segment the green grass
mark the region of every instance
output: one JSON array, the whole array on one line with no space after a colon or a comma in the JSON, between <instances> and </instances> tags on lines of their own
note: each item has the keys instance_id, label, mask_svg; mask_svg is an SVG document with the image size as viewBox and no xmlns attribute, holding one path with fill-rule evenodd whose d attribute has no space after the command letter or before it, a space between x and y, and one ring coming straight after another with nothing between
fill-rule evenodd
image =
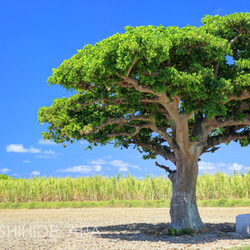
<instances>
[{"instance_id":1,"label":"green grass","mask_svg":"<svg viewBox=\"0 0 250 250\"><path fill-rule=\"evenodd\" d=\"M120 207L125 208L161 208L170 207L170 200L147 200L143 201L135 200L112 200L108 201L85 201L79 202L75 201L65 202L38 202L16 203L11 202L5 203L0 203L0 209L44 209L57 208L55 209L64 208L104 208L102 207L116 208ZM229 200L219 199L221 200L197 201L199 207L250 207L250 199L239 199Z\"/></svg>"},{"instance_id":2,"label":"green grass","mask_svg":"<svg viewBox=\"0 0 250 250\"><path fill-rule=\"evenodd\" d=\"M155 200L170 200L172 193L172 186L170 180L164 176L158 177L147 176L144 180L129 175L125 177L120 175L111 177L98 176L88 176L75 178L67 177L64 178L52 177L47 178L43 177L36 177L28 179L17 179L11 178L5 175L0 176L0 203L5 203L50 202L65 202L76 201L80 202L87 201L134 200L142 201ZM221 200L222 203L232 199L248 199L250 192L250 170L247 174L241 174L235 173L232 177L223 173L217 173L214 175L205 174L198 177L197 182L197 200L204 201L204 205L210 200ZM229 206L234 206L231 202Z\"/></svg>"},{"instance_id":3,"label":"green grass","mask_svg":"<svg viewBox=\"0 0 250 250\"><path fill-rule=\"evenodd\" d=\"M250 245L245 246L237 247L230 248L230 250L250 250Z\"/></svg>"},{"instance_id":4,"label":"green grass","mask_svg":"<svg viewBox=\"0 0 250 250\"><path fill-rule=\"evenodd\" d=\"M198 200L197 202L198 206L203 207L250 207L250 199L228 199L222 198L224 199L212 200Z\"/></svg>"}]
</instances>

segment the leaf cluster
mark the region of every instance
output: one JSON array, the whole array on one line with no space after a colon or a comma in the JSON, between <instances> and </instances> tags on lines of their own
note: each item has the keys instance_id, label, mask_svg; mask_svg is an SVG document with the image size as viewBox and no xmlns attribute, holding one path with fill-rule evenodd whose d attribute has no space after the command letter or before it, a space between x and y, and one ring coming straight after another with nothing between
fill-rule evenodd
<instances>
[{"instance_id":1,"label":"leaf cluster","mask_svg":"<svg viewBox=\"0 0 250 250\"><path fill-rule=\"evenodd\" d=\"M222 124L212 129L207 139L215 138L227 134L239 134L234 139L239 141L244 146L249 144L249 126L243 124L249 117L250 112L249 97L241 97L250 94L250 13L235 13L224 17L216 16L205 16L202 20L203 26L197 28L190 26L180 28L176 27L152 26L126 27L123 34L118 33L93 45L86 45L69 59L64 61L59 67L53 70L53 75L48 78L48 83L59 85L68 90L75 90L77 93L69 98L56 99L51 107L41 107L38 115L40 123L49 123L48 132L43 133L44 139L51 139L58 143L68 141L85 139L94 145L112 143L117 147L127 147L132 143L138 150L146 153L145 158L153 158L163 150L171 152L176 134L176 121L170 113L168 108L178 99L178 112L180 116L184 114L189 116L188 126L190 141L197 141L202 137L196 133L203 119L216 119L217 124ZM235 125L237 121L241 126L232 125L228 122L224 129L223 121L230 121Z\"/></svg>"}]
</instances>

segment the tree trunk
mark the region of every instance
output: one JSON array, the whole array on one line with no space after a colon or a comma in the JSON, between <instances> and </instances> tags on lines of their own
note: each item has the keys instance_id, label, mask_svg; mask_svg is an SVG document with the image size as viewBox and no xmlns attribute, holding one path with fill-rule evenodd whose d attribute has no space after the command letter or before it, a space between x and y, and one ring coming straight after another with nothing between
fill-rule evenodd
<instances>
[{"instance_id":1,"label":"tree trunk","mask_svg":"<svg viewBox=\"0 0 250 250\"><path fill-rule=\"evenodd\" d=\"M189 228L195 230L199 230L202 228L203 224L201 220L197 206L196 199L196 186L198 171L198 163L196 162L195 164L191 163L192 164L182 164L177 167L177 171L170 173L169 177L172 183L172 195L170 211L171 221L171 227L176 229L180 229Z\"/></svg>"}]
</instances>

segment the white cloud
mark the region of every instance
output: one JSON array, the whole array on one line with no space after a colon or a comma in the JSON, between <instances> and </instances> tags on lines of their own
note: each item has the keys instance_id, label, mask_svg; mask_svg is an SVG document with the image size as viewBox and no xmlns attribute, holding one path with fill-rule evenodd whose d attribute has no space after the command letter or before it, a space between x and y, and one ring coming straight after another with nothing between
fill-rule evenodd
<instances>
[{"instance_id":1,"label":"white cloud","mask_svg":"<svg viewBox=\"0 0 250 250\"><path fill-rule=\"evenodd\" d=\"M129 164L121 160L114 160L110 162L111 165L117 167L128 167L129 165Z\"/></svg>"},{"instance_id":2,"label":"white cloud","mask_svg":"<svg viewBox=\"0 0 250 250\"><path fill-rule=\"evenodd\" d=\"M129 166L136 169L140 169L141 171L141 168L137 165L131 165Z\"/></svg>"},{"instance_id":3,"label":"white cloud","mask_svg":"<svg viewBox=\"0 0 250 250\"><path fill-rule=\"evenodd\" d=\"M120 166L119 171L123 172L128 171L128 168L126 167L121 167Z\"/></svg>"},{"instance_id":4,"label":"white cloud","mask_svg":"<svg viewBox=\"0 0 250 250\"><path fill-rule=\"evenodd\" d=\"M131 165L128 163L121 160L117 160L109 161L103 160L106 159L108 159L113 158L110 155L109 156L105 156L104 159L102 159L100 158L96 160L92 160L90 163L90 164L101 165L105 165L103 164L114 166L112 167L117 167L121 172L128 171L129 171L129 167L141 170L141 168L137 165ZM109 170L109 168L106 168L106 170ZM97 171L99 170L94 170Z\"/></svg>"},{"instance_id":5,"label":"white cloud","mask_svg":"<svg viewBox=\"0 0 250 250\"><path fill-rule=\"evenodd\" d=\"M224 11L224 9L223 8L219 8L217 9L216 9L215 13L219 13Z\"/></svg>"},{"instance_id":6,"label":"white cloud","mask_svg":"<svg viewBox=\"0 0 250 250\"><path fill-rule=\"evenodd\" d=\"M40 171L34 171L29 175L31 175L35 176L40 175Z\"/></svg>"},{"instance_id":7,"label":"white cloud","mask_svg":"<svg viewBox=\"0 0 250 250\"><path fill-rule=\"evenodd\" d=\"M121 160L114 160L110 162L109 162L112 166L120 168L119 169L119 171L129 171L128 167L129 169L129 167L141 170L141 168L137 165L132 165L128 163Z\"/></svg>"},{"instance_id":8,"label":"white cloud","mask_svg":"<svg viewBox=\"0 0 250 250\"><path fill-rule=\"evenodd\" d=\"M49 154L45 155L37 155L36 158L49 159L53 158L54 159L58 158L57 157L57 156L52 154Z\"/></svg>"},{"instance_id":9,"label":"white cloud","mask_svg":"<svg viewBox=\"0 0 250 250\"><path fill-rule=\"evenodd\" d=\"M44 154L55 155L57 153L55 151L51 150L46 150L45 149Z\"/></svg>"},{"instance_id":10,"label":"white cloud","mask_svg":"<svg viewBox=\"0 0 250 250\"><path fill-rule=\"evenodd\" d=\"M43 139L39 139L38 144L43 145L57 145L55 142L51 141L46 141Z\"/></svg>"},{"instance_id":11,"label":"white cloud","mask_svg":"<svg viewBox=\"0 0 250 250\"><path fill-rule=\"evenodd\" d=\"M198 164L200 170L214 170L215 168L215 164L211 162L206 162L200 161Z\"/></svg>"},{"instance_id":12,"label":"white cloud","mask_svg":"<svg viewBox=\"0 0 250 250\"><path fill-rule=\"evenodd\" d=\"M244 166L240 164L236 163L232 163L234 164L230 164L228 168L229 170L240 171L244 168Z\"/></svg>"},{"instance_id":13,"label":"white cloud","mask_svg":"<svg viewBox=\"0 0 250 250\"><path fill-rule=\"evenodd\" d=\"M106 156L105 155L104 159L111 159L113 157L110 155Z\"/></svg>"},{"instance_id":14,"label":"white cloud","mask_svg":"<svg viewBox=\"0 0 250 250\"><path fill-rule=\"evenodd\" d=\"M41 151L41 150L36 148L30 147L31 148L26 150L29 150L26 152L33 153L40 153Z\"/></svg>"},{"instance_id":15,"label":"white cloud","mask_svg":"<svg viewBox=\"0 0 250 250\"><path fill-rule=\"evenodd\" d=\"M108 163L107 162L100 158L96 160L92 160L90 163L90 164L94 164L101 165Z\"/></svg>"},{"instance_id":16,"label":"white cloud","mask_svg":"<svg viewBox=\"0 0 250 250\"><path fill-rule=\"evenodd\" d=\"M218 163L217 166L220 167L225 167L228 166L224 163Z\"/></svg>"},{"instance_id":17,"label":"white cloud","mask_svg":"<svg viewBox=\"0 0 250 250\"><path fill-rule=\"evenodd\" d=\"M0 168L0 172L4 174L10 171L9 169L5 168L1 169Z\"/></svg>"},{"instance_id":18,"label":"white cloud","mask_svg":"<svg viewBox=\"0 0 250 250\"><path fill-rule=\"evenodd\" d=\"M97 172L101 171L102 167L99 165L92 166L84 165L80 165L78 166L73 166L72 168L62 169L57 170L57 172L61 172L68 173L72 172L75 173L88 173L92 171L96 171Z\"/></svg>"},{"instance_id":19,"label":"white cloud","mask_svg":"<svg viewBox=\"0 0 250 250\"><path fill-rule=\"evenodd\" d=\"M88 144L90 143L86 140L81 140L79 141L81 145Z\"/></svg>"},{"instance_id":20,"label":"white cloud","mask_svg":"<svg viewBox=\"0 0 250 250\"><path fill-rule=\"evenodd\" d=\"M239 172L249 168L250 167L243 166L242 164L236 163L230 164L232 163L227 163L221 162L217 163L207 162L200 161L198 164L199 166L199 170L205 170L210 171L208 170L219 171L228 172L228 170L233 171L239 171Z\"/></svg>"},{"instance_id":21,"label":"white cloud","mask_svg":"<svg viewBox=\"0 0 250 250\"><path fill-rule=\"evenodd\" d=\"M12 176L18 177L19 179L20 175L18 174L13 173Z\"/></svg>"},{"instance_id":22,"label":"white cloud","mask_svg":"<svg viewBox=\"0 0 250 250\"><path fill-rule=\"evenodd\" d=\"M99 172L100 170L101 172L102 167L100 165L96 165L95 167L95 171Z\"/></svg>"},{"instance_id":23,"label":"white cloud","mask_svg":"<svg viewBox=\"0 0 250 250\"><path fill-rule=\"evenodd\" d=\"M29 148L24 148L23 144L11 144L6 146L6 151L8 152L23 153L41 153L41 150L36 148L31 147Z\"/></svg>"},{"instance_id":24,"label":"white cloud","mask_svg":"<svg viewBox=\"0 0 250 250\"><path fill-rule=\"evenodd\" d=\"M23 153L27 152L27 149L24 148L22 144L11 144L6 146L6 151L9 152L14 152Z\"/></svg>"},{"instance_id":25,"label":"white cloud","mask_svg":"<svg viewBox=\"0 0 250 250\"><path fill-rule=\"evenodd\" d=\"M23 163L28 164L32 162L28 160L24 160Z\"/></svg>"},{"instance_id":26,"label":"white cloud","mask_svg":"<svg viewBox=\"0 0 250 250\"><path fill-rule=\"evenodd\" d=\"M250 167L244 167L244 168L246 171L247 173L250 169Z\"/></svg>"}]
</instances>

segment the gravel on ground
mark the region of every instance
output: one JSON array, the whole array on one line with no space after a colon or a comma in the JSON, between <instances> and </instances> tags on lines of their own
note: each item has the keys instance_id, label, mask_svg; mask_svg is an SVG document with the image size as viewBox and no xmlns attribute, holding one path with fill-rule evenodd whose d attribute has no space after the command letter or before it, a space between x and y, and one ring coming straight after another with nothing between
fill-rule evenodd
<instances>
[{"instance_id":1,"label":"gravel on ground","mask_svg":"<svg viewBox=\"0 0 250 250\"><path fill-rule=\"evenodd\" d=\"M206 233L181 236L170 236L158 234L148 234L148 232L170 223L169 208L94 208L72 209L38 209L34 210L24 209L19 210L5 209L0 210L0 249L89 249L176 249L227 249L229 248L250 245L250 237L246 235L240 235L235 232L236 215L250 213L250 207L238 208L209 208L201 207L199 209L202 220L210 230Z\"/></svg>"}]
</instances>

